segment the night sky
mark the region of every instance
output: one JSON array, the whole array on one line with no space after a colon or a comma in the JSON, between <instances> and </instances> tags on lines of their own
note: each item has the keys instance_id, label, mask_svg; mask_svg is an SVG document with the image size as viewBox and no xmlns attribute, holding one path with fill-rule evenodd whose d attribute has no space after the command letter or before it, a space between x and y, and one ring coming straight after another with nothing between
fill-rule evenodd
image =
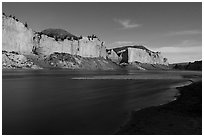
<instances>
[{"instance_id":1,"label":"night sky","mask_svg":"<svg viewBox=\"0 0 204 137\"><path fill-rule=\"evenodd\" d=\"M165 57L167 57L170 63L195 61L196 60L201 60L202 56L202 2L188 3L157 3L159 2L152 3L148 2L142 3L137 2L131 3L101 3L103 2L91 3L85 3L2 3L2 11L8 15L15 15L22 23L27 22L29 27L36 31L41 31L48 28L59 28L67 30L69 32L78 36L81 35L85 36L95 34L103 41L105 41L106 47L109 48L129 45L140 44L152 50L161 51Z\"/></svg>"}]
</instances>

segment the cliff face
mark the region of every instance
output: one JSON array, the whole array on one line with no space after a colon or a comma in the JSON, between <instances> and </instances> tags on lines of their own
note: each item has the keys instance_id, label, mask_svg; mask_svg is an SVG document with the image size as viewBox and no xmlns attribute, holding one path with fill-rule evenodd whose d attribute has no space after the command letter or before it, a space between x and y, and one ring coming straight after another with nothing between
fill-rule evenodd
<instances>
[{"instance_id":1,"label":"cliff face","mask_svg":"<svg viewBox=\"0 0 204 137\"><path fill-rule=\"evenodd\" d=\"M50 67L78 69L83 69L87 68L96 69L107 69L104 67L111 68L120 68L115 64L126 65L130 65L135 66L139 69L147 69L151 67L155 68L156 64L163 65L168 65L167 59L162 57L160 53L151 51L146 48L142 46L128 46L122 47L106 50L106 47L104 46L104 42L100 41L100 39L94 35L85 37L78 37L64 30L60 29L48 29L41 32L35 32L26 25L20 22L14 17L8 17L4 15L2 17L2 41L3 61L5 68L18 68L25 67L29 68L36 64L41 68L46 67ZM33 61L33 64L26 60L31 56L30 60ZM36 58L41 58L41 63L36 60ZM73 60L75 59L83 63L77 63ZM149 66L145 64L153 64L154 66ZM110 60L106 60L107 57ZM52 64L55 63L54 67ZM14 60L18 60L17 62Z\"/></svg>"},{"instance_id":2,"label":"cliff face","mask_svg":"<svg viewBox=\"0 0 204 137\"><path fill-rule=\"evenodd\" d=\"M168 65L168 63L166 59L162 57L161 53L157 52L156 53L154 52L149 52L149 53L146 51L141 49L133 48L128 48L128 63L131 63L136 61L142 63L155 64L159 64Z\"/></svg>"},{"instance_id":3,"label":"cliff face","mask_svg":"<svg viewBox=\"0 0 204 137\"><path fill-rule=\"evenodd\" d=\"M15 17L10 17L3 15L2 18L2 63L3 69L26 69L33 68L31 69L52 68L56 68L79 69L85 69L96 70L100 69L103 70L116 69L120 69L120 67L109 60L106 60L106 48L102 42L94 35L86 37L78 37L66 31L59 29L48 29L44 31L40 32L35 32L28 28L27 24L20 23Z\"/></svg>"},{"instance_id":4,"label":"cliff face","mask_svg":"<svg viewBox=\"0 0 204 137\"><path fill-rule=\"evenodd\" d=\"M62 53L68 53L74 55L78 55L84 57L90 57L94 58L101 57L106 58L106 49L102 42L99 39L95 38L92 40L90 40L86 37L84 37L78 40L70 40L66 39L62 40L57 40L57 42L54 38L46 36L47 35L40 35L36 34L33 39L34 39L34 52L36 52L38 54L49 55L55 52Z\"/></svg>"},{"instance_id":5,"label":"cliff face","mask_svg":"<svg viewBox=\"0 0 204 137\"><path fill-rule=\"evenodd\" d=\"M76 40L74 39L64 38L59 40L52 37L46 36L51 34L46 31L42 31L48 35L36 33L30 29L24 24L20 22L14 17L8 17L4 15L3 14L2 19L2 50L11 52L12 51L24 54L29 54L33 53L45 55L49 55L55 52L64 53L68 53L74 55L78 55L84 57L89 57L94 58L101 57L106 58L106 49L103 42L102 42L96 37L92 38L84 37L81 38ZM55 35L59 35L59 39L62 36L58 34L60 33L55 33ZM61 29L56 29L56 31L58 31ZM52 29L52 31L55 31L55 29ZM68 36L72 36L71 34ZM77 37L73 35L75 38Z\"/></svg>"},{"instance_id":6,"label":"cliff face","mask_svg":"<svg viewBox=\"0 0 204 137\"><path fill-rule=\"evenodd\" d=\"M34 34L32 30L27 28L24 24L18 21L17 19L5 16L6 15L2 15L2 50L7 51L13 51L26 54L30 54L32 52L33 44L32 39Z\"/></svg>"},{"instance_id":7,"label":"cliff face","mask_svg":"<svg viewBox=\"0 0 204 137\"><path fill-rule=\"evenodd\" d=\"M125 46L127 47L123 47L112 49L117 55L111 56L111 54L110 53L108 57L113 60L119 59L117 60L121 63L124 63L131 64L135 62L150 64L155 64L168 65L167 59L163 57L162 56L160 52L155 52L151 51L146 48L142 46Z\"/></svg>"}]
</instances>

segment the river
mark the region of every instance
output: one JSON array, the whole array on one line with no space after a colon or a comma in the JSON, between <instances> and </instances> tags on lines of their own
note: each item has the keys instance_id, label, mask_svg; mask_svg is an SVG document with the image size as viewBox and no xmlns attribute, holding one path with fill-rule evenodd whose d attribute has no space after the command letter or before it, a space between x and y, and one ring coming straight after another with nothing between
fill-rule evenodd
<instances>
[{"instance_id":1,"label":"river","mask_svg":"<svg viewBox=\"0 0 204 137\"><path fill-rule=\"evenodd\" d=\"M14 135L24 134L31 135L60 135L64 134L69 135L92 134L99 135L106 134L104 135L112 134L126 121L129 116L131 111L151 106L154 106L166 103L174 99L177 92L177 90L169 90L169 88L180 83L184 83L191 78L201 78L201 72L185 71L79 71L57 70L21 70L11 71L7 70L2 72L2 130L3 134Z\"/></svg>"}]
</instances>

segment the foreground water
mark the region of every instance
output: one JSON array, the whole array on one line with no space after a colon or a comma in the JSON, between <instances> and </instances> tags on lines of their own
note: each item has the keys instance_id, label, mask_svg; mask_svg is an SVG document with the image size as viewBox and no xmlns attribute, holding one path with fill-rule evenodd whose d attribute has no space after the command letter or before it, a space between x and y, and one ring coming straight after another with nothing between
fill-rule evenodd
<instances>
[{"instance_id":1,"label":"foreground water","mask_svg":"<svg viewBox=\"0 0 204 137\"><path fill-rule=\"evenodd\" d=\"M112 134L121 126L128 117L131 111L150 106L159 105L172 100L177 91L175 90L169 90L169 88L179 83L183 83L187 81L191 78L197 78L201 77L201 72L184 72L178 71L174 72L148 71L143 72L133 71L76 71L54 70L44 71L46 70L28 71L23 70L19 71L3 71L2 94L2 128L3 134Z\"/></svg>"}]
</instances>

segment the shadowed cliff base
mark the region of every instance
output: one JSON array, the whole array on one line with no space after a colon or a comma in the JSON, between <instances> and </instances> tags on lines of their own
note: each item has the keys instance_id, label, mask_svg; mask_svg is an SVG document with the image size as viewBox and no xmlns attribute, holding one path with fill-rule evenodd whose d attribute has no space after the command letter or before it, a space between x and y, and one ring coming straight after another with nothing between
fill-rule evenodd
<instances>
[{"instance_id":1,"label":"shadowed cliff base","mask_svg":"<svg viewBox=\"0 0 204 137\"><path fill-rule=\"evenodd\" d=\"M202 83L201 81L192 84L188 86L178 88L181 94L176 101L174 101L168 104L156 107L152 107L140 110L140 111L133 112L130 119L125 126L120 128L119 131L115 134L130 135L184 135L201 135L202 133Z\"/></svg>"}]
</instances>

